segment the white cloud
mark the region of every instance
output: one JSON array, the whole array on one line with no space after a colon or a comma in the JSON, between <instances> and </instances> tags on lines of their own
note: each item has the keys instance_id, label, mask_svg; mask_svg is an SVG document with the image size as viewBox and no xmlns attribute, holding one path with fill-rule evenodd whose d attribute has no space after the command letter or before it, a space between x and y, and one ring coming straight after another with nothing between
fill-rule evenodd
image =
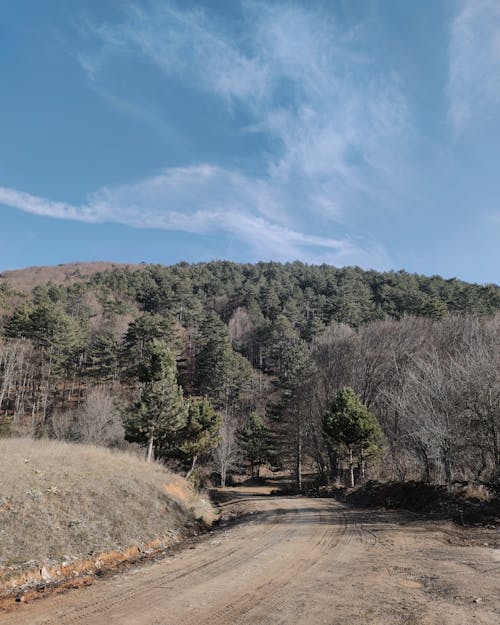
<instances>
[{"instance_id":1,"label":"white cloud","mask_svg":"<svg viewBox=\"0 0 500 625\"><path fill-rule=\"evenodd\" d=\"M500 102L500 3L496 0L463 0L460 11L452 22L449 52L449 79L448 83L449 117L454 130L458 132L474 119L486 117L493 114L497 115Z\"/></svg>"},{"instance_id":2,"label":"white cloud","mask_svg":"<svg viewBox=\"0 0 500 625\"><path fill-rule=\"evenodd\" d=\"M343 31L327 14L296 5L245 2L243 20L237 33L202 10L177 9L165 2L150 3L148 9L127 5L122 22L87 26L87 41L97 41L97 48L75 55L94 90L137 117L143 105L132 86L126 99L122 89L113 94L115 67L124 68L132 57L153 66L166 81L178 81L185 87L218 100L226 114L235 120L243 110L246 126L240 130L242 143L249 132L265 136L260 153L254 154L252 172L211 164L174 167L133 184L103 189L89 196L87 205L78 207L48 201L9 189L0 189L0 202L37 214L95 222L114 221L137 227L161 228L202 234L224 232L249 245L259 256L320 262L356 263L366 266L386 267L389 260L378 245L354 243L351 237L332 235L336 221L348 225L350 209L381 203L405 181L405 147L413 140L409 112L395 76L381 74L372 58L358 52L363 47L357 30ZM162 123L155 104L143 110L146 121Z\"/></svg>"},{"instance_id":3,"label":"white cloud","mask_svg":"<svg viewBox=\"0 0 500 625\"><path fill-rule=\"evenodd\" d=\"M115 222L139 228L155 228L204 235L225 233L252 249L257 258L274 258L280 260L298 259L307 262L331 262L341 264L352 263L367 266L371 263L387 265L387 260L383 251L375 246L371 249L364 249L348 239L340 239L303 233L270 220L265 215L272 213L272 190L264 184L254 185L252 181L230 171L205 165L186 168L173 168L134 184L102 189L90 195L85 205L77 206L51 201L12 189L0 187L0 203L37 215L63 219L70 219L91 223Z\"/></svg>"},{"instance_id":4,"label":"white cloud","mask_svg":"<svg viewBox=\"0 0 500 625\"><path fill-rule=\"evenodd\" d=\"M0 187L0 204L16 208L37 215L65 219L76 219L90 222L95 221L90 215L85 213L85 208L83 210L62 202L56 202L48 200L26 193L12 189Z\"/></svg>"},{"instance_id":5,"label":"white cloud","mask_svg":"<svg viewBox=\"0 0 500 625\"><path fill-rule=\"evenodd\" d=\"M230 114L236 107L244 110L255 121L246 130L263 133L272 146L271 151L255 155L266 167L264 178L286 200L292 195L303 212L324 216L325 206L330 217L341 217L362 198L366 202L403 183L404 175L405 148L411 140L411 127L407 106L396 77L379 73L372 59L358 52L362 45L356 31L341 31L328 13L291 5L246 2L244 6L245 19L240 34L231 33L202 10L179 10L165 3L153 3L148 11L135 7L127 9L123 22L94 26L93 33L101 43L101 52L91 58L82 55L82 66L93 83L111 71L113 53L117 63L134 53L158 69L168 79L178 80L196 90L220 98ZM287 210L289 218L297 219L296 205L288 205Z\"/></svg>"}]
</instances>

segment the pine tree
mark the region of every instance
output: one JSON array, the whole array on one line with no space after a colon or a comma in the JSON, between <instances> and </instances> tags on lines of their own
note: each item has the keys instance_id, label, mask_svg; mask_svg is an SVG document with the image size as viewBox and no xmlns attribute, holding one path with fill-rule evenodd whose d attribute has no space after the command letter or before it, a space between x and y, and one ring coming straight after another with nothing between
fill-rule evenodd
<instances>
[{"instance_id":1,"label":"pine tree","mask_svg":"<svg viewBox=\"0 0 500 625\"><path fill-rule=\"evenodd\" d=\"M338 392L329 410L324 418L324 434L332 445L344 444L347 448L349 460L350 484L354 488L354 454L357 453L362 477L364 473L365 458L378 452L383 437L381 428L376 418L366 407L355 392L350 387L345 387Z\"/></svg>"},{"instance_id":2,"label":"pine tree","mask_svg":"<svg viewBox=\"0 0 500 625\"><path fill-rule=\"evenodd\" d=\"M189 471L187 472L186 479L190 477L195 467L198 457L202 454L216 447L219 441L218 434L221 422L221 417L220 413L216 412L207 398L200 398L192 397L187 400L187 409L186 424L179 433L180 445L181 451L190 459L191 465Z\"/></svg>"},{"instance_id":3,"label":"pine tree","mask_svg":"<svg viewBox=\"0 0 500 625\"><path fill-rule=\"evenodd\" d=\"M121 360L127 376L130 377L137 376L142 362L149 345L156 339L164 341L171 348L177 348L177 338L175 332L173 321L170 317L166 317L156 314L145 312L131 322L124 337L121 349Z\"/></svg>"},{"instance_id":4,"label":"pine tree","mask_svg":"<svg viewBox=\"0 0 500 625\"><path fill-rule=\"evenodd\" d=\"M293 465L293 475L297 492L302 492L302 469L305 444L308 432L311 402L309 388L312 372L312 364L310 352L308 345L300 339L291 339L281 343L280 353L281 371L278 385L281 390L281 397L278 404L273 411L278 422L277 427L282 449L286 459Z\"/></svg>"},{"instance_id":5,"label":"pine tree","mask_svg":"<svg viewBox=\"0 0 500 625\"><path fill-rule=\"evenodd\" d=\"M128 425L130 439L147 442L147 457L148 463L153 458L155 447L161 446L167 448L175 443L177 434L186 425L187 409L182 390L177 383L177 373L175 359L165 342L158 339L154 339L147 347L144 359L139 370L139 377L143 385L140 398L130 419Z\"/></svg>"},{"instance_id":6,"label":"pine tree","mask_svg":"<svg viewBox=\"0 0 500 625\"><path fill-rule=\"evenodd\" d=\"M266 425L261 416L254 412L252 412L238 434L239 447L243 452L245 458L250 464L252 477L259 477L260 469L261 465L271 460L273 456L273 443L270 429Z\"/></svg>"}]
</instances>

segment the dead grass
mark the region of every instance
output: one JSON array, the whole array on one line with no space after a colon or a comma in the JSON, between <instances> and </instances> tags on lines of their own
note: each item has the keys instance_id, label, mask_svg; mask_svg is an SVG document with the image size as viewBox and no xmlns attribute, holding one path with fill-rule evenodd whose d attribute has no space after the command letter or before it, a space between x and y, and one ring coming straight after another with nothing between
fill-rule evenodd
<instances>
[{"instance_id":1,"label":"dead grass","mask_svg":"<svg viewBox=\"0 0 500 625\"><path fill-rule=\"evenodd\" d=\"M210 504L190 487L186 481L157 464L148 464L135 456L105 449L50 440L36 441L25 439L0 439L0 576L41 565L72 561L96 554L144 545L178 530L187 523L200 519L210 523L212 512Z\"/></svg>"},{"instance_id":2,"label":"dead grass","mask_svg":"<svg viewBox=\"0 0 500 625\"><path fill-rule=\"evenodd\" d=\"M464 486L459 486L454 488L454 493L460 495L466 499L475 499L482 502L489 502L493 499L494 495L486 486L482 485L468 484Z\"/></svg>"},{"instance_id":3,"label":"dead grass","mask_svg":"<svg viewBox=\"0 0 500 625\"><path fill-rule=\"evenodd\" d=\"M90 276L96 273L117 268L127 268L133 270L139 270L143 268L143 265L139 265L124 263L100 262L78 262L76 263L70 263L53 266L38 266L21 269L4 271L0 275L0 283L5 282L10 288L22 291L30 291L36 286L45 284L49 282L58 285L68 285L77 282Z\"/></svg>"}]
</instances>

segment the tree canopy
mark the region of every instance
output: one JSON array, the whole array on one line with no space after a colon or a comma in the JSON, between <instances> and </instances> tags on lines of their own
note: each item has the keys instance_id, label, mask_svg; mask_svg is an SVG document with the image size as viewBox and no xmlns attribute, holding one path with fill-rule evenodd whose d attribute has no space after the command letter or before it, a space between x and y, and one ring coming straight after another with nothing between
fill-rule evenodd
<instances>
[{"instance_id":1,"label":"tree canopy","mask_svg":"<svg viewBox=\"0 0 500 625\"><path fill-rule=\"evenodd\" d=\"M362 402L352 388L346 387L338 391L334 400L324 418L324 432L331 445L345 445L349 453L351 486L354 486L354 472L353 455L358 454L361 470L364 471L362 464L367 456L374 455L379 451L383 438L382 430L376 418Z\"/></svg>"}]
</instances>

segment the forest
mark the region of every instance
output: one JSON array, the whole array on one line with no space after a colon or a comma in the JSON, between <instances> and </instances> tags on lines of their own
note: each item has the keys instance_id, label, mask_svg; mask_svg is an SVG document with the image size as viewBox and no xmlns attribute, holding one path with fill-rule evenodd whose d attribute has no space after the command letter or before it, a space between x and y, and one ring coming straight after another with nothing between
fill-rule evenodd
<instances>
[{"instance_id":1,"label":"forest","mask_svg":"<svg viewBox=\"0 0 500 625\"><path fill-rule=\"evenodd\" d=\"M259 476L260 469L288 471L300 492L306 476L313 474L323 483L338 481L351 485L368 477L404 480L416 479L451 487L455 481L488 482L500 477L500 287L405 273L274 262L243 264L221 261L211 263L117 267L85 275L73 268L60 283L41 280L32 288L22 290L0 275L0 434L55 438L119 447L132 446L199 481L216 478L223 485L237 472Z\"/></svg>"}]
</instances>

